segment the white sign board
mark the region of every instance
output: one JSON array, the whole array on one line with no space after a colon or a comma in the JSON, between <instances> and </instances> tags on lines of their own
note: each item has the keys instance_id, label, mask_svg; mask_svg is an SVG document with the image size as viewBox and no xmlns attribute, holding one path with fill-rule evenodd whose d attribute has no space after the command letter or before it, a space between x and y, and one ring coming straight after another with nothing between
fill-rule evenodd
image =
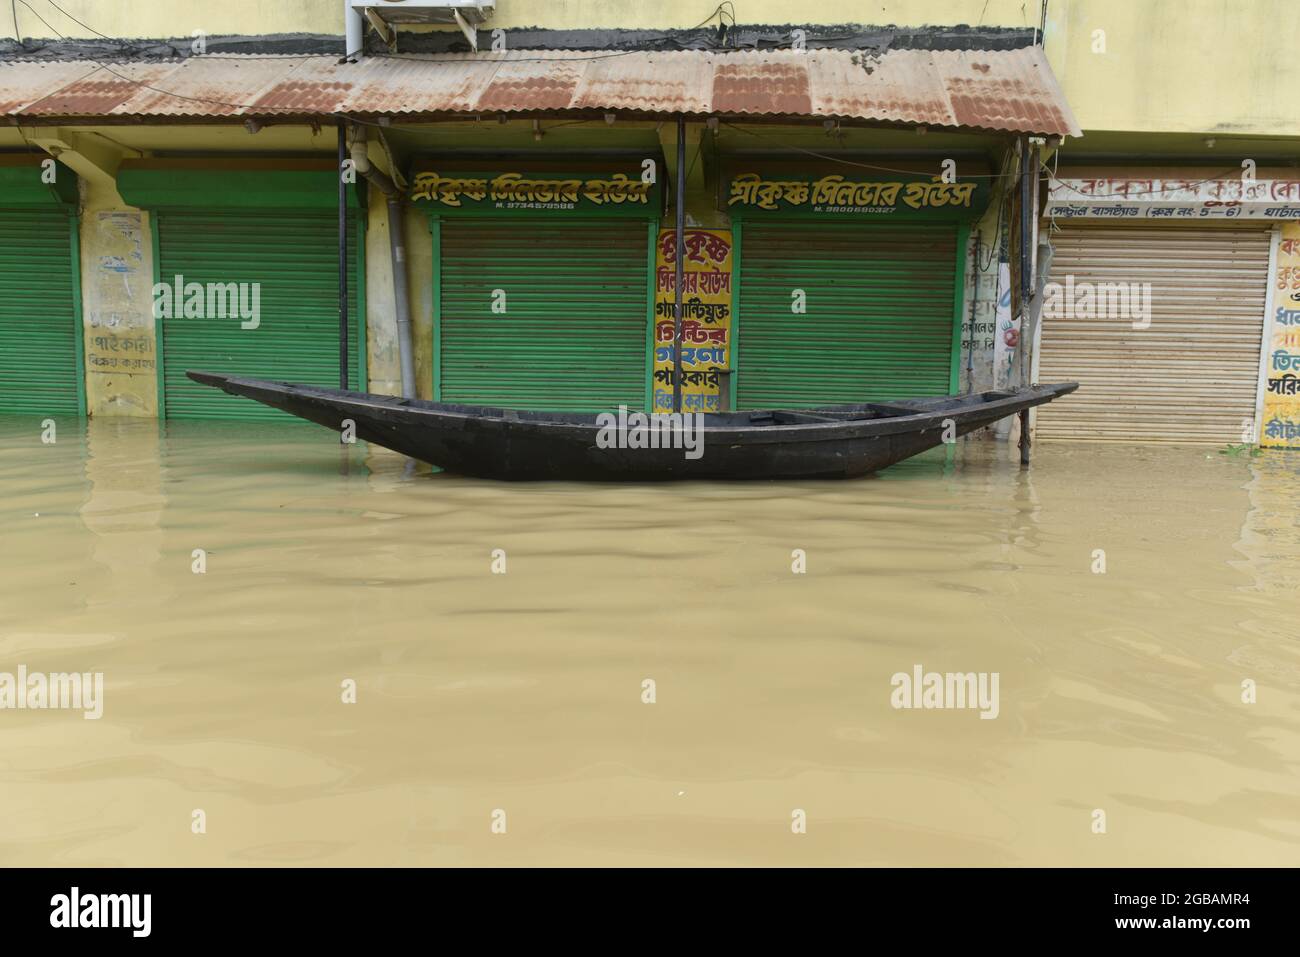
<instances>
[{"instance_id":1,"label":"white sign board","mask_svg":"<svg viewBox=\"0 0 1300 957\"><path fill-rule=\"evenodd\" d=\"M1238 174L1212 178L1198 176L1150 178L1110 175L1086 176L1075 174L1050 179L1045 217L1057 219L1095 218L1116 219L1164 219L1181 220L1210 219L1277 220L1300 219L1300 180L1251 178Z\"/></svg>"}]
</instances>

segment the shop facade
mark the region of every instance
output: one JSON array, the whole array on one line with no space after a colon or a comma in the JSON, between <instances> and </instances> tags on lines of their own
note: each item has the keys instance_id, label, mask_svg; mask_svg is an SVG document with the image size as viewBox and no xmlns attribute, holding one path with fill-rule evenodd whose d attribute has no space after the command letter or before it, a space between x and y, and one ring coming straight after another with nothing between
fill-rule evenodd
<instances>
[{"instance_id":1,"label":"shop facade","mask_svg":"<svg viewBox=\"0 0 1300 957\"><path fill-rule=\"evenodd\" d=\"M683 239L682 408L686 411L809 406L956 391L968 236L987 203L989 177L944 180L919 170L905 177L844 176L842 164L811 165L791 157L754 161L722 158L705 186L722 226L687 228ZM636 156L612 163L596 158L532 156L508 166L417 162L410 176L412 205L426 212L432 237L433 330L432 395L439 401L557 410L672 409L676 235L661 224L664 191L641 174L663 163L657 156Z\"/></svg>"},{"instance_id":2,"label":"shop facade","mask_svg":"<svg viewBox=\"0 0 1300 957\"><path fill-rule=\"evenodd\" d=\"M1293 163L1296 124L1258 101L1273 88L1248 67L1282 35L1263 17L1248 42L1228 46L1213 91L1178 86L1190 48L1219 27L1217 14L1167 19L1159 71L1097 55L1091 31L1063 20L1013 34L930 26L919 4L914 38L844 30L844 10L830 11L799 43L775 26L765 39L698 23L680 4L651 18L693 27L673 51L614 29L577 41L565 12L527 6L497 13L501 34L402 30L403 56L383 56L393 39L367 29L360 49L345 49L343 35L300 40L302 53L240 58L266 25L251 7L231 48L177 43L126 68L99 45L45 39L40 62L20 54L0 64L6 96L0 133L0 292L0 412L188 417L273 415L185 380L187 366L337 384L337 137L340 125L401 188L419 228L409 272L420 397L574 410L624 405L669 411L678 385L687 412L857 400L1018 385L1017 359L1033 344L1032 379L1079 379L1081 390L1033 415L1043 439L1300 446L1300 206ZM363 181L348 199L348 383L386 393L399 390L384 197ZM1012 266L1025 251L997 187L1016 171L1001 161L1031 139L1044 163L1040 229L1050 231L1061 313L1044 315L1037 344L1018 340L1026 283ZM688 125L681 382L673 383L677 236L670 216L678 118ZM260 319L186 317L187 284L260 290ZM658 163L650 192L596 201L569 182L641 180L646 159ZM483 182L483 198L421 195L413 180L425 174ZM943 181L939 164L969 147L990 169ZM1138 290L1138 299L1098 316L1085 290ZM150 283L171 286L180 311L154 318ZM304 28L344 29L324 8L299 13ZM57 159L57 183L41 182L41 161ZM961 309L969 310L964 346L952 332ZM1099 22L1119 0L1088 0ZM158 10L150 28L163 37L173 17ZM162 165L192 178L162 186ZM973 262L965 296L957 272ZM1082 134L1065 92L1087 120ZM462 38L482 52L452 52Z\"/></svg>"},{"instance_id":3,"label":"shop facade","mask_svg":"<svg viewBox=\"0 0 1300 957\"><path fill-rule=\"evenodd\" d=\"M339 385L337 172L334 163L285 159L229 163L200 159L125 163L116 180L124 200L150 214L153 251L153 354L160 418L283 419L283 414L194 383L185 376L187 368L330 386ZM364 230L360 191L349 189L349 386L366 390ZM126 357L126 341L117 349Z\"/></svg>"},{"instance_id":4,"label":"shop facade","mask_svg":"<svg viewBox=\"0 0 1300 957\"><path fill-rule=\"evenodd\" d=\"M1269 370L1282 226L1300 216L1300 184L1293 175L1259 173L1257 179L1226 177L1218 170L1107 168L1062 169L1051 184L1043 221L1055 251L1042 322L1036 374L1040 381L1078 380L1079 392L1037 412L1037 434L1044 439L1145 443L1238 444L1263 440L1268 382L1286 369Z\"/></svg>"},{"instance_id":5,"label":"shop facade","mask_svg":"<svg viewBox=\"0 0 1300 957\"><path fill-rule=\"evenodd\" d=\"M989 178L963 178L922 171L896 172L907 160L876 161L876 172L860 159L845 157L844 163L813 165L793 159L734 159L723 163L722 191L736 233L738 305L734 325L737 342L732 397L736 408L805 407L957 392L960 366L964 279L971 228L987 206Z\"/></svg>"},{"instance_id":6,"label":"shop facade","mask_svg":"<svg viewBox=\"0 0 1300 957\"><path fill-rule=\"evenodd\" d=\"M420 161L412 172L409 196L415 211L425 213L432 241L433 348L431 394L436 401L562 411L597 411L625 406L645 410L651 401L654 253L658 224L663 212L660 156L549 156L542 154L486 163L465 156L452 161L455 169Z\"/></svg>"},{"instance_id":7,"label":"shop facade","mask_svg":"<svg viewBox=\"0 0 1300 957\"><path fill-rule=\"evenodd\" d=\"M670 59L691 82L688 97L666 79L664 53L631 50L617 59L619 83L609 83L601 60L545 50L514 58L444 57L350 63L319 55L258 60L257 70L223 74L233 86L214 113L198 108L212 64L198 57L160 66L151 87L178 90L175 102L124 84L113 102L82 96L83 72L2 67L31 86L11 113L36 120L29 154L41 147L78 163L82 176L87 398L92 414L198 418L259 418L279 415L188 381L190 369L328 385L339 384L339 179L346 189L347 381L352 388L447 402L563 411L654 410L700 411L817 405L958 391L967 243L1015 143L1073 135L1076 129L1039 48L932 55L892 50L869 72L848 51L674 52ZM985 115L960 97L878 115L857 94L890 80L884 65L939 90L949 80L992 92L1016 77L1035 90L1033 109L1000 102ZM682 263L677 263L676 195L683 189ZM780 93L790 76L815 92L792 99ZM680 377L675 346L679 266L681 272ZM559 75L574 83L533 85Z\"/></svg>"}]
</instances>

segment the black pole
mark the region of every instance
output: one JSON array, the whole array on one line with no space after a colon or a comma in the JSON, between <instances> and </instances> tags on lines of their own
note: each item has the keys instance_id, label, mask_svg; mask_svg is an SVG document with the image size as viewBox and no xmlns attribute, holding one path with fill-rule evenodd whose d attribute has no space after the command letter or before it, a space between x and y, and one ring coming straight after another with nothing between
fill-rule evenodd
<instances>
[{"instance_id":1,"label":"black pole","mask_svg":"<svg viewBox=\"0 0 1300 957\"><path fill-rule=\"evenodd\" d=\"M975 328L978 308L982 236L978 229L975 234L974 265L972 272L973 279L972 288L972 298L970 314L970 332L966 358L967 384L967 391L973 393L974 389L973 364L973 356L975 341Z\"/></svg>"},{"instance_id":2,"label":"black pole","mask_svg":"<svg viewBox=\"0 0 1300 957\"><path fill-rule=\"evenodd\" d=\"M1025 138L1022 142L1021 158L1022 168L1019 242L1021 299L1020 306L1021 320L1019 346L1020 353L1019 386L1023 389L1030 384L1029 353L1031 345L1027 337L1032 294L1035 287L1035 278L1032 274L1032 245L1030 237L1032 218L1036 213L1032 208L1032 176L1038 171L1034 167L1037 155ZM1030 464L1030 416L1028 408L1020 412L1020 462L1023 468Z\"/></svg>"},{"instance_id":3,"label":"black pole","mask_svg":"<svg viewBox=\"0 0 1300 957\"><path fill-rule=\"evenodd\" d=\"M677 142L675 252L674 364L673 375L673 412L680 412L682 405L682 358L681 345L682 335L684 235L685 211L685 117L680 115L677 120Z\"/></svg>"},{"instance_id":4,"label":"black pole","mask_svg":"<svg viewBox=\"0 0 1300 957\"><path fill-rule=\"evenodd\" d=\"M349 340L348 315L348 284L347 277L348 267L347 244L347 185L344 174L347 157L346 130L344 121L339 121L337 132L338 174L338 268L339 288L338 297L339 319L339 377L340 389L349 389L348 360Z\"/></svg>"}]
</instances>

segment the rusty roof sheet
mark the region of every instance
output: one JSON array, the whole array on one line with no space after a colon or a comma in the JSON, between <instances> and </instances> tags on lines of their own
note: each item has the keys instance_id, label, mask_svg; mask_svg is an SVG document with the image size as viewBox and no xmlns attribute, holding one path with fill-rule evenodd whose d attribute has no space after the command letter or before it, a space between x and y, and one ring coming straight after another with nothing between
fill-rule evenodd
<instances>
[{"instance_id":1,"label":"rusty roof sheet","mask_svg":"<svg viewBox=\"0 0 1300 957\"><path fill-rule=\"evenodd\" d=\"M350 64L331 57L199 56L183 60L127 63L81 61L0 63L0 115L18 119L188 119L359 114L410 118L468 114L604 111L643 115L673 114L789 118L832 118L1047 135L1081 135L1040 47L1003 51L891 51L881 54L840 50L715 52L711 51L625 52L528 51L420 56L372 56Z\"/></svg>"},{"instance_id":2,"label":"rusty roof sheet","mask_svg":"<svg viewBox=\"0 0 1300 957\"><path fill-rule=\"evenodd\" d=\"M94 73L99 69L97 64L85 61L48 61L7 64L0 64L0 115L13 116L21 115L24 108L52 92Z\"/></svg>"}]
</instances>

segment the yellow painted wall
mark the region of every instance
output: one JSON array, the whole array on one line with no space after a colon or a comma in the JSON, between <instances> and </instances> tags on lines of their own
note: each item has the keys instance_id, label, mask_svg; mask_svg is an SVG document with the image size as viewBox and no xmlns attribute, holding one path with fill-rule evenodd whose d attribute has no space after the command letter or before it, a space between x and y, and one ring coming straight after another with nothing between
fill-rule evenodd
<instances>
[{"instance_id":1,"label":"yellow painted wall","mask_svg":"<svg viewBox=\"0 0 1300 957\"><path fill-rule=\"evenodd\" d=\"M1051 0L1045 39L1047 54L1083 130L1243 133L1300 136L1300 58L1294 54L1300 31L1300 3L1295 0ZM1093 51L1103 39L1105 53Z\"/></svg>"}]
</instances>

